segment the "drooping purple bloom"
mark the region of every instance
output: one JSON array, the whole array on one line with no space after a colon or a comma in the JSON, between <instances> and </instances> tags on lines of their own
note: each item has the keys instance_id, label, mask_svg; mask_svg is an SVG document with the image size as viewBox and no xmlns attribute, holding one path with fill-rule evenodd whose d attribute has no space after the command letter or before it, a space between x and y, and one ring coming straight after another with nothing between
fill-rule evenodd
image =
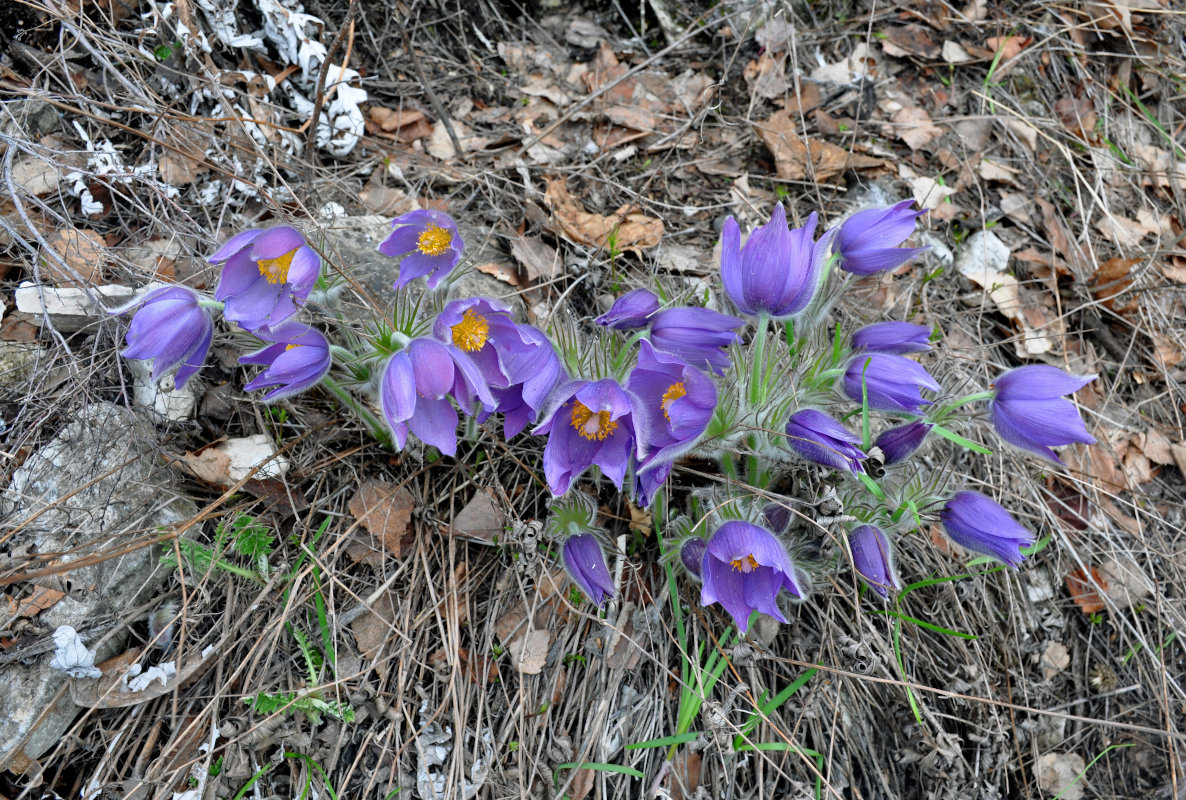
<instances>
[{"instance_id":1,"label":"drooping purple bloom","mask_svg":"<svg viewBox=\"0 0 1186 800\"><path fill-rule=\"evenodd\" d=\"M940 513L940 520L945 531L952 540L965 549L991 556L1015 568L1025 559L1019 548L1033 545L1034 538L1030 531L1023 527L999 504L985 495L972 491L960 491L949 499Z\"/></svg>"},{"instance_id":2,"label":"drooping purple bloom","mask_svg":"<svg viewBox=\"0 0 1186 800\"><path fill-rule=\"evenodd\" d=\"M861 439L827 414L813 409L804 409L793 414L786 426L787 446L800 457L810 462L837 469L847 470L855 474L865 472L861 463L868 457L860 448Z\"/></svg>"},{"instance_id":3,"label":"drooping purple bloom","mask_svg":"<svg viewBox=\"0 0 1186 800\"><path fill-rule=\"evenodd\" d=\"M881 433L875 441L875 445L882 450L884 458L884 465L889 466L895 465L904 461L912 455L921 447L930 431L934 427L933 423L921 421L914 421L907 424L889 429Z\"/></svg>"},{"instance_id":4,"label":"drooping purple bloom","mask_svg":"<svg viewBox=\"0 0 1186 800\"><path fill-rule=\"evenodd\" d=\"M527 347L511 349L505 363L511 383L508 388L495 388L491 390L497 401L496 411L504 413L504 436L509 439L522 431L529 423L534 422L555 387L568 381L568 377L548 337L536 328L526 325L518 325L519 331Z\"/></svg>"},{"instance_id":5,"label":"drooping purple bloom","mask_svg":"<svg viewBox=\"0 0 1186 800\"><path fill-rule=\"evenodd\" d=\"M763 519L763 523L766 528L776 534L780 534L786 532L790 525L791 519L791 513L789 508L785 505L781 503L768 503L762 507L761 511Z\"/></svg>"},{"instance_id":6,"label":"drooping purple bloom","mask_svg":"<svg viewBox=\"0 0 1186 800\"><path fill-rule=\"evenodd\" d=\"M835 240L834 251L840 254L839 267L856 275L869 275L877 272L896 268L927 248L903 248L899 246L914 232L916 218L926 212L909 210L914 201L906 200L887 208L870 209L853 214L841 226Z\"/></svg>"},{"instance_id":7,"label":"drooping purple bloom","mask_svg":"<svg viewBox=\"0 0 1186 800\"><path fill-rule=\"evenodd\" d=\"M777 594L784 588L797 597L803 597L802 579L797 574L781 542L770 532L756 525L742 521L731 521L723 524L709 539L702 562L701 604L706 607L717 602L732 616L742 634L746 632L751 614L755 610L786 623L786 619L777 604Z\"/></svg>"},{"instance_id":8,"label":"drooping purple bloom","mask_svg":"<svg viewBox=\"0 0 1186 800\"><path fill-rule=\"evenodd\" d=\"M448 275L458 263L464 248L464 243L452 218L446 213L431 209L413 210L392 220L393 232L377 247L381 253L394 257L403 257L399 267L399 274L393 288L400 288L415 278L427 275L427 288L434 289L442 279Z\"/></svg>"},{"instance_id":9,"label":"drooping purple bloom","mask_svg":"<svg viewBox=\"0 0 1186 800\"><path fill-rule=\"evenodd\" d=\"M599 466L607 478L620 490L631 458L642 458L645 454L641 451L647 439L647 412L640 407L641 400L609 378L596 381L574 380L555 389L542 416L542 421L532 432L537 435L548 435L543 457L545 474L549 487L556 497L567 493L572 480L594 464Z\"/></svg>"},{"instance_id":10,"label":"drooping purple bloom","mask_svg":"<svg viewBox=\"0 0 1186 800\"><path fill-rule=\"evenodd\" d=\"M207 260L213 264L222 264L222 271L214 296L225 303L224 316L249 331L254 332L263 327L274 328L290 318L304 304L320 273L321 259L297 229L289 226L280 226L267 229L256 229L243 232L233 237Z\"/></svg>"},{"instance_id":11,"label":"drooping purple bloom","mask_svg":"<svg viewBox=\"0 0 1186 800\"><path fill-rule=\"evenodd\" d=\"M641 449L644 455L637 468L638 474L644 474L664 464L670 465L676 458L690 450L704 433L716 407L717 399L716 387L710 378L675 355L657 352L650 342L642 339L636 367L631 371L626 386L641 402L641 410L648 415L647 438Z\"/></svg>"},{"instance_id":12,"label":"drooping purple bloom","mask_svg":"<svg viewBox=\"0 0 1186 800\"><path fill-rule=\"evenodd\" d=\"M941 387L920 364L902 356L879 354L859 354L851 362L845 372L843 382L846 396L858 403L862 403L862 378L867 392L869 408L878 410L917 413L925 406L932 404L921 396L921 390L941 391Z\"/></svg>"},{"instance_id":13,"label":"drooping purple bloom","mask_svg":"<svg viewBox=\"0 0 1186 800\"><path fill-rule=\"evenodd\" d=\"M767 314L776 319L788 317L806 309L815 294L829 246L836 231L827 231L817 243L812 241L818 217L813 211L804 227L788 231L785 212L781 204L777 204L768 223L754 230L742 249L738 225L732 217L727 219L723 228L721 246L721 277L726 291L739 310L748 315Z\"/></svg>"},{"instance_id":14,"label":"drooping purple bloom","mask_svg":"<svg viewBox=\"0 0 1186 800\"><path fill-rule=\"evenodd\" d=\"M1064 397L1076 391L1098 376L1075 376L1049 365L1030 365L1014 369L1000 376L993 385L995 395L989 404L990 418L999 436L1007 442L1059 464L1063 463L1051 448L1076 442L1092 444L1097 440L1088 433L1075 405Z\"/></svg>"},{"instance_id":15,"label":"drooping purple bloom","mask_svg":"<svg viewBox=\"0 0 1186 800\"><path fill-rule=\"evenodd\" d=\"M741 319L701 307L677 307L660 310L651 317L649 339L656 350L674 354L696 367L707 366L719 375L731 366L727 347L740 339L735 330L744 324Z\"/></svg>"},{"instance_id":16,"label":"drooping purple bloom","mask_svg":"<svg viewBox=\"0 0 1186 800\"><path fill-rule=\"evenodd\" d=\"M244 387L245 392L277 386L262 399L267 403L305 391L318 383L333 366L327 338L314 328L299 322L289 321L273 329L261 329L255 332L258 337L273 344L239 358L239 363L267 366L263 372Z\"/></svg>"},{"instance_id":17,"label":"drooping purple bloom","mask_svg":"<svg viewBox=\"0 0 1186 800\"><path fill-rule=\"evenodd\" d=\"M595 323L617 330L630 330L646 327L648 318L661 308L656 294L642 287L626 293L616 300L609 311L595 319Z\"/></svg>"},{"instance_id":18,"label":"drooping purple bloom","mask_svg":"<svg viewBox=\"0 0 1186 800\"><path fill-rule=\"evenodd\" d=\"M929 340L931 331L928 327L899 321L887 321L866 326L856 331L852 336L851 343L854 350L876 353L901 355L910 353L931 351L932 347Z\"/></svg>"},{"instance_id":19,"label":"drooping purple bloom","mask_svg":"<svg viewBox=\"0 0 1186 800\"><path fill-rule=\"evenodd\" d=\"M888 589L902 589L896 574L893 549L884 532L879 528L872 525L860 525L849 533L848 540L855 569L869 588L876 592L883 598L888 598Z\"/></svg>"},{"instance_id":20,"label":"drooping purple bloom","mask_svg":"<svg viewBox=\"0 0 1186 800\"><path fill-rule=\"evenodd\" d=\"M590 601L600 608L614 595L614 588L601 547L596 537L588 532L568 537L562 546L562 560L566 571L570 578Z\"/></svg>"},{"instance_id":21,"label":"drooping purple bloom","mask_svg":"<svg viewBox=\"0 0 1186 800\"><path fill-rule=\"evenodd\" d=\"M456 429L459 418L449 398L454 398L464 413L471 414L476 401L480 401L486 410L495 408L495 400L476 365L458 348L427 338L417 338L391 357L382 375L380 393L382 413L393 434L397 447L403 449L410 429L423 443L437 447L444 455L455 456L457 446Z\"/></svg>"},{"instance_id":22,"label":"drooping purple bloom","mask_svg":"<svg viewBox=\"0 0 1186 800\"><path fill-rule=\"evenodd\" d=\"M193 290L184 286L169 286L150 291L141 298L110 313L118 315L135 308L136 310L125 337L126 347L120 354L125 358L139 360L153 359L152 380L157 381L164 374L176 367L175 386L180 388L201 368L206 358L213 337L213 320L210 312L199 304L200 296Z\"/></svg>"},{"instance_id":23,"label":"drooping purple bloom","mask_svg":"<svg viewBox=\"0 0 1186 800\"><path fill-rule=\"evenodd\" d=\"M698 579L702 578L702 564L707 548L707 543L703 538L692 536L682 542L679 552L681 563L694 578Z\"/></svg>"}]
</instances>

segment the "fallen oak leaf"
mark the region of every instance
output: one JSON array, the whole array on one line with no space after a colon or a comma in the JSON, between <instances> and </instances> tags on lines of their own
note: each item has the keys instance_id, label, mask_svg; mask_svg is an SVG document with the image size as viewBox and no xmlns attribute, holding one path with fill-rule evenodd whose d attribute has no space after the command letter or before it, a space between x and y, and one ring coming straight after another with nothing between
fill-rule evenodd
<instances>
[{"instance_id":1,"label":"fallen oak leaf","mask_svg":"<svg viewBox=\"0 0 1186 800\"><path fill-rule=\"evenodd\" d=\"M611 240L618 251L630 251L640 255L642 250L657 246L663 238L664 225L661 219L646 216L631 206L623 206L610 215L601 215L586 211L570 193L563 178L547 177L546 199L553 212L553 220L561 235L578 244L608 249Z\"/></svg>"},{"instance_id":2,"label":"fallen oak leaf","mask_svg":"<svg viewBox=\"0 0 1186 800\"><path fill-rule=\"evenodd\" d=\"M839 176L848 169L859 170L881 168L887 164L884 160L850 152L843 148L826 141L815 139L804 139L796 133L796 118L788 110L773 113L770 118L754 125L758 134L775 159L777 177L786 180L808 180L825 181Z\"/></svg>"}]
</instances>

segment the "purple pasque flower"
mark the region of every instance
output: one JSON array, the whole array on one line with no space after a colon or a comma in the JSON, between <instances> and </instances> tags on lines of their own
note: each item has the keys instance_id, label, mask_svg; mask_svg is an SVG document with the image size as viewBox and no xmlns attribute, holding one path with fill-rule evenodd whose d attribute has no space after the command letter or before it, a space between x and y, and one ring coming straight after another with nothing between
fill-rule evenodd
<instances>
[{"instance_id":1,"label":"purple pasque flower","mask_svg":"<svg viewBox=\"0 0 1186 800\"><path fill-rule=\"evenodd\" d=\"M590 533L583 533L568 537L562 546L562 559L564 567L571 580L575 583L590 601L600 608L614 595L614 586L600 545L596 537Z\"/></svg>"},{"instance_id":2,"label":"purple pasque flower","mask_svg":"<svg viewBox=\"0 0 1186 800\"><path fill-rule=\"evenodd\" d=\"M848 541L855 569L867 586L884 598L888 598L889 588L900 590L902 587L896 575L893 549L884 532L878 527L871 525L861 525L849 532Z\"/></svg>"},{"instance_id":3,"label":"purple pasque flower","mask_svg":"<svg viewBox=\"0 0 1186 800\"><path fill-rule=\"evenodd\" d=\"M175 386L179 389L203 366L213 337L213 320L209 311L200 305L201 296L192 289L179 285L154 289L135 301L111 312L118 315L135 308L135 312L125 337L126 347L120 354L125 358L138 360L153 359L152 381L157 381L163 374L176 367Z\"/></svg>"},{"instance_id":4,"label":"purple pasque flower","mask_svg":"<svg viewBox=\"0 0 1186 800\"><path fill-rule=\"evenodd\" d=\"M834 251L840 255L839 268L857 275L869 275L877 272L896 268L928 248L903 248L899 246L914 232L916 218L926 212L909 210L914 201L906 200L887 208L877 208L858 212L849 217L840 227L834 242Z\"/></svg>"},{"instance_id":5,"label":"purple pasque flower","mask_svg":"<svg viewBox=\"0 0 1186 800\"><path fill-rule=\"evenodd\" d=\"M707 550L707 542L702 538L693 535L682 542L679 552L680 561L689 574L699 580L702 576L702 567L704 556Z\"/></svg>"},{"instance_id":6,"label":"purple pasque flower","mask_svg":"<svg viewBox=\"0 0 1186 800\"><path fill-rule=\"evenodd\" d=\"M639 288L626 293L616 300L609 311L595 319L595 323L617 330L630 330L645 327L650 316L660 309L660 303L656 294L645 288Z\"/></svg>"},{"instance_id":7,"label":"purple pasque flower","mask_svg":"<svg viewBox=\"0 0 1186 800\"><path fill-rule=\"evenodd\" d=\"M965 549L991 556L1015 568L1025 559L1019 548L1032 546L1035 537L1023 527L999 504L985 495L972 491L960 491L950 498L939 515L944 530L952 540Z\"/></svg>"},{"instance_id":8,"label":"purple pasque flower","mask_svg":"<svg viewBox=\"0 0 1186 800\"><path fill-rule=\"evenodd\" d=\"M812 463L837 469L847 470L855 474L864 472L861 462L868 457L860 448L861 439L827 414L813 409L805 409L792 414L786 426L787 446L800 457Z\"/></svg>"},{"instance_id":9,"label":"purple pasque flower","mask_svg":"<svg viewBox=\"0 0 1186 800\"><path fill-rule=\"evenodd\" d=\"M1095 379L1097 375L1079 376L1071 375L1055 367L1046 365L1030 365L1013 369L1000 376L992 386L996 393L989 404L990 419L999 436L1007 442L1059 464L1063 463L1051 448L1075 442L1093 444L1097 440L1088 433L1076 407L1065 397Z\"/></svg>"},{"instance_id":10,"label":"purple pasque flower","mask_svg":"<svg viewBox=\"0 0 1186 800\"><path fill-rule=\"evenodd\" d=\"M328 372L333 364L327 338L314 328L296 321L290 321L272 329L258 329L254 335L272 344L239 358L240 364L265 365L266 369L243 388L246 392L277 386L263 398L266 403L305 391L318 383Z\"/></svg>"},{"instance_id":11,"label":"purple pasque flower","mask_svg":"<svg viewBox=\"0 0 1186 800\"><path fill-rule=\"evenodd\" d=\"M862 403L862 379L867 393L869 408L885 411L916 413L931 402L922 398L921 390L941 391L941 387L919 363L901 356L881 354L859 354L853 358L845 372L843 382L845 394L856 403Z\"/></svg>"},{"instance_id":12,"label":"purple pasque flower","mask_svg":"<svg viewBox=\"0 0 1186 800\"><path fill-rule=\"evenodd\" d=\"M921 447L930 431L934 427L934 423L916 420L912 422L883 431L875 440L875 444L882 452L884 458L883 462L885 466L891 466L903 462L912 455Z\"/></svg>"},{"instance_id":13,"label":"purple pasque flower","mask_svg":"<svg viewBox=\"0 0 1186 800\"><path fill-rule=\"evenodd\" d=\"M249 331L254 332L263 327L275 327L291 317L304 304L320 273L321 259L298 230L290 226L279 226L274 228L249 230L234 236L207 260L213 264L222 264L222 272L213 297L225 303L224 316Z\"/></svg>"},{"instance_id":14,"label":"purple pasque flower","mask_svg":"<svg viewBox=\"0 0 1186 800\"><path fill-rule=\"evenodd\" d=\"M403 257L399 267L399 275L394 284L394 288L400 288L415 278L427 275L427 287L433 290L442 279L448 275L459 262L464 246L455 222L447 213L431 209L419 209L404 214L392 220L393 232L377 247L381 253L394 257Z\"/></svg>"},{"instance_id":15,"label":"purple pasque flower","mask_svg":"<svg viewBox=\"0 0 1186 800\"><path fill-rule=\"evenodd\" d=\"M450 301L434 321L433 333L440 340L465 352L479 369L490 387L506 388L511 383L506 362L513 350L532 346L525 342L507 306L493 299L478 297Z\"/></svg>"},{"instance_id":16,"label":"purple pasque flower","mask_svg":"<svg viewBox=\"0 0 1186 800\"><path fill-rule=\"evenodd\" d=\"M856 331L852 336L851 345L854 350L876 353L901 355L910 353L931 351L932 347L930 343L930 329L924 326L898 321L887 321L866 326Z\"/></svg>"},{"instance_id":17,"label":"purple pasque flower","mask_svg":"<svg viewBox=\"0 0 1186 800\"><path fill-rule=\"evenodd\" d=\"M740 247L740 233L736 222L731 216L724 224L721 243L721 277L726 291L739 310L748 315L766 314L776 319L788 317L804 310L810 303L815 293L825 259L834 231L826 232L817 243L812 241L818 215L813 211L804 227L788 231L785 212L781 203L776 205L769 222L752 232L744 247Z\"/></svg>"},{"instance_id":18,"label":"purple pasque flower","mask_svg":"<svg viewBox=\"0 0 1186 800\"><path fill-rule=\"evenodd\" d=\"M731 366L727 348L741 339L735 331L744 324L741 319L701 307L677 307L660 310L651 317L648 338L655 349L676 355L696 367L708 366L719 375Z\"/></svg>"},{"instance_id":19,"label":"purple pasque flower","mask_svg":"<svg viewBox=\"0 0 1186 800\"><path fill-rule=\"evenodd\" d=\"M643 445L644 456L638 467L640 473L647 472L664 463L669 464L693 447L705 431L716 407L717 399L716 387L710 378L675 355L657 352L650 342L641 340L637 364L628 377L626 388L641 401L641 410L648 415L648 436Z\"/></svg>"},{"instance_id":20,"label":"purple pasque flower","mask_svg":"<svg viewBox=\"0 0 1186 800\"><path fill-rule=\"evenodd\" d=\"M804 595L801 582L782 543L766 529L745 521L731 521L723 524L709 539L702 562L701 575L702 580L701 603L705 607L718 602L731 615L742 633L746 632L750 615L756 610L785 623L786 619L775 601L779 592L783 587L798 598Z\"/></svg>"},{"instance_id":21,"label":"purple pasque flower","mask_svg":"<svg viewBox=\"0 0 1186 800\"><path fill-rule=\"evenodd\" d=\"M598 465L614 485L620 489L632 457L640 458L644 455L641 451L647 439L647 412L640 407L640 400L613 380L607 378L598 381L574 380L556 388L542 417L542 421L532 432L537 435L548 434L543 457L545 476L553 495L560 496L567 492L572 480L594 464Z\"/></svg>"},{"instance_id":22,"label":"purple pasque flower","mask_svg":"<svg viewBox=\"0 0 1186 800\"><path fill-rule=\"evenodd\" d=\"M479 370L466 354L457 348L423 336L413 340L402 350L394 354L387 363L381 379L380 402L383 415L391 430L398 449L404 448L409 430L424 443L436 447L445 455L454 456L457 448L456 429L459 418L449 398L454 398L464 413L472 414L476 399L488 410L495 408L495 401Z\"/></svg>"},{"instance_id":23,"label":"purple pasque flower","mask_svg":"<svg viewBox=\"0 0 1186 800\"><path fill-rule=\"evenodd\" d=\"M504 436L509 439L522 431L529 423L534 422L556 385L568 381L568 376L548 337L533 326L519 325L519 331L527 347L511 349L505 362L511 385L506 388L493 387L491 391L497 402L496 411L504 414Z\"/></svg>"}]
</instances>

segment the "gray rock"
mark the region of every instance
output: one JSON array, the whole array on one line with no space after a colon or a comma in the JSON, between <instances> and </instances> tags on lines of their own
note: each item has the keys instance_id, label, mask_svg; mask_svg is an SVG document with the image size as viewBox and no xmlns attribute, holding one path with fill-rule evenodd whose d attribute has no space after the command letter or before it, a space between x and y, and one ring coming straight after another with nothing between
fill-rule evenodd
<instances>
[{"instance_id":1,"label":"gray rock","mask_svg":"<svg viewBox=\"0 0 1186 800\"><path fill-rule=\"evenodd\" d=\"M31 377L40 360L44 368L50 360L36 343L0 340L0 397L7 400L19 398L29 390Z\"/></svg>"},{"instance_id":2,"label":"gray rock","mask_svg":"<svg viewBox=\"0 0 1186 800\"><path fill-rule=\"evenodd\" d=\"M171 490L172 477L160 459L155 429L129 410L106 402L90 405L15 472L0 501L0 519L11 534L6 546L40 554L62 553L57 562L64 567L77 560L115 551L152 531L177 525L197 513L196 505ZM158 568L159 547L148 546L60 573L71 592L35 619L47 640L51 631L63 625L101 633L129 608L147 600L163 580L164 572ZM79 711L65 692L54 701L67 678L49 667L52 651L26 662L0 665L0 769L22 750L25 757L34 760L56 743ZM115 655L123 642L114 637L98 646L97 663Z\"/></svg>"}]
</instances>

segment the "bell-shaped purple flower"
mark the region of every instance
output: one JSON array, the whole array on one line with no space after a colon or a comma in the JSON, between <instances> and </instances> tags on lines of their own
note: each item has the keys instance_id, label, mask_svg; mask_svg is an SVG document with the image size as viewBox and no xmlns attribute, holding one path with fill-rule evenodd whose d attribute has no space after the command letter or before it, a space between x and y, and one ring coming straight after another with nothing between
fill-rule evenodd
<instances>
[{"instance_id":1,"label":"bell-shaped purple flower","mask_svg":"<svg viewBox=\"0 0 1186 800\"><path fill-rule=\"evenodd\" d=\"M379 245L378 250L385 255L402 258L394 288L400 288L417 277L426 276L428 288L432 289L457 266L464 248L464 243L452 218L446 213L430 209L413 210L392 220L393 232Z\"/></svg>"},{"instance_id":2,"label":"bell-shaped purple flower","mask_svg":"<svg viewBox=\"0 0 1186 800\"><path fill-rule=\"evenodd\" d=\"M706 607L717 602L732 616L742 634L747 631L750 614L755 610L786 623L786 619L777 604L777 594L784 588L796 597L803 597L802 579L796 572L782 543L766 529L744 521L725 522L710 538L702 562L701 604Z\"/></svg>"},{"instance_id":3,"label":"bell-shaped purple flower","mask_svg":"<svg viewBox=\"0 0 1186 800\"><path fill-rule=\"evenodd\" d=\"M845 372L843 381L845 394L856 403L862 403L862 378L866 387L869 407L876 410L916 413L931 402L921 397L921 390L941 391L941 387L920 364L902 356L878 354L858 354L851 362Z\"/></svg>"},{"instance_id":4,"label":"bell-shaped purple flower","mask_svg":"<svg viewBox=\"0 0 1186 800\"><path fill-rule=\"evenodd\" d=\"M639 288L626 293L616 300L609 311L595 319L595 323L617 330L630 330L645 327L648 323L648 318L660 309L660 301L653 291L643 288Z\"/></svg>"},{"instance_id":5,"label":"bell-shaped purple flower","mask_svg":"<svg viewBox=\"0 0 1186 800\"><path fill-rule=\"evenodd\" d=\"M860 448L861 439L827 414L813 409L804 409L792 415L786 426L787 446L803 459L816 464L842 470L847 470L855 474L865 472L861 463L868 457Z\"/></svg>"},{"instance_id":6,"label":"bell-shaped purple flower","mask_svg":"<svg viewBox=\"0 0 1186 800\"><path fill-rule=\"evenodd\" d=\"M1014 369L1000 376L993 385L995 395L989 405L990 418L999 436L1005 441L1056 463L1063 463L1051 448L1076 442L1091 444L1097 441L1087 431L1076 407L1063 397L1076 391L1098 376L1075 376L1049 365L1030 365Z\"/></svg>"},{"instance_id":7,"label":"bell-shaped purple flower","mask_svg":"<svg viewBox=\"0 0 1186 800\"><path fill-rule=\"evenodd\" d=\"M898 321L887 321L866 326L856 331L852 336L851 343L853 349L866 352L901 355L910 353L931 351L932 347L930 343L930 329L924 326Z\"/></svg>"},{"instance_id":8,"label":"bell-shaped purple flower","mask_svg":"<svg viewBox=\"0 0 1186 800\"><path fill-rule=\"evenodd\" d=\"M768 223L752 232L743 249L740 245L739 227L733 217L727 218L722 232L721 249L721 277L726 291L739 310L748 315L766 314L776 319L789 317L807 308L815 294L829 246L836 231L826 232L818 242L812 242L818 216L812 212L804 227L788 231L785 212L781 204L777 204Z\"/></svg>"},{"instance_id":9,"label":"bell-shaped purple flower","mask_svg":"<svg viewBox=\"0 0 1186 800\"><path fill-rule=\"evenodd\" d=\"M296 321L289 321L273 329L261 329L255 332L258 337L273 344L239 358L240 364L263 365L267 368L258 376L244 387L245 391L277 387L262 398L266 403L302 392L316 385L328 372L333 363L326 337L314 328Z\"/></svg>"},{"instance_id":10,"label":"bell-shaped purple flower","mask_svg":"<svg viewBox=\"0 0 1186 800\"><path fill-rule=\"evenodd\" d=\"M940 513L940 521L947 535L956 543L965 549L991 556L1015 568L1025 559L1019 548L1033 545L1034 539L1032 533L1016 522L1006 509L985 495L972 491L960 491L949 499Z\"/></svg>"},{"instance_id":11,"label":"bell-shaped purple flower","mask_svg":"<svg viewBox=\"0 0 1186 800\"><path fill-rule=\"evenodd\" d=\"M640 449L645 453L637 469L641 475L663 464L669 464L692 448L705 431L716 407L717 399L716 387L710 378L675 355L657 352L650 342L642 339L636 367L630 373L626 388L640 400L642 412L648 415L647 438Z\"/></svg>"},{"instance_id":12,"label":"bell-shaped purple flower","mask_svg":"<svg viewBox=\"0 0 1186 800\"><path fill-rule=\"evenodd\" d=\"M640 458L644 455L641 451L647 439L647 414L636 397L609 378L596 381L574 380L555 389L542 416L542 422L532 432L537 435L548 435L543 457L545 476L552 493L559 497L567 492L572 481L593 464L597 464L614 485L620 489L632 458Z\"/></svg>"},{"instance_id":13,"label":"bell-shaped purple flower","mask_svg":"<svg viewBox=\"0 0 1186 800\"><path fill-rule=\"evenodd\" d=\"M180 388L201 368L206 358L213 337L213 320L210 312L199 304L200 296L193 290L184 286L169 286L150 291L141 298L110 313L122 314L132 309L136 309L125 338L127 347L120 353L125 358L138 360L153 359L152 381L157 381L163 374L176 367L175 386Z\"/></svg>"},{"instance_id":14,"label":"bell-shaped purple flower","mask_svg":"<svg viewBox=\"0 0 1186 800\"><path fill-rule=\"evenodd\" d=\"M677 355L693 366L700 368L706 367L721 375L731 365L727 348L741 339L735 331L744 324L741 319L701 307L676 307L660 310L651 317L648 338L656 350Z\"/></svg>"},{"instance_id":15,"label":"bell-shaped purple flower","mask_svg":"<svg viewBox=\"0 0 1186 800\"><path fill-rule=\"evenodd\" d=\"M933 423L922 421L914 421L907 424L889 429L881 433L875 441L875 445L882 450L884 458L884 465L889 466L896 465L904 461L912 455L921 447L930 431L934 427Z\"/></svg>"},{"instance_id":16,"label":"bell-shaped purple flower","mask_svg":"<svg viewBox=\"0 0 1186 800\"><path fill-rule=\"evenodd\" d=\"M568 381L568 377L548 337L533 326L519 325L518 330L524 345L509 348L503 361L511 384L505 388L495 387L491 390L497 402L496 411L504 414L504 436L509 439L522 431L529 423L534 422L555 387Z\"/></svg>"},{"instance_id":17,"label":"bell-shaped purple flower","mask_svg":"<svg viewBox=\"0 0 1186 800\"><path fill-rule=\"evenodd\" d=\"M392 432L398 448L403 449L410 429L423 443L437 447L444 455L455 456L457 446L456 429L459 418L449 398L454 398L464 413L471 414L477 400L488 410L495 408L495 401L479 370L464 352L455 347L427 338L417 338L390 358L382 376L380 390L380 402L383 415Z\"/></svg>"},{"instance_id":18,"label":"bell-shaped purple flower","mask_svg":"<svg viewBox=\"0 0 1186 800\"><path fill-rule=\"evenodd\" d=\"M207 260L213 264L222 264L222 271L214 296L225 303L224 316L249 331L254 332L263 327L276 327L291 317L304 304L320 273L321 259L298 230L288 225L265 229L256 229L243 232L233 237Z\"/></svg>"},{"instance_id":19,"label":"bell-shaped purple flower","mask_svg":"<svg viewBox=\"0 0 1186 800\"><path fill-rule=\"evenodd\" d=\"M851 531L847 539L852 555L854 567L867 586L884 598L888 598L888 589L902 589L896 574L894 554L892 547L883 531L872 525L861 525Z\"/></svg>"},{"instance_id":20,"label":"bell-shaped purple flower","mask_svg":"<svg viewBox=\"0 0 1186 800\"><path fill-rule=\"evenodd\" d=\"M682 542L679 552L680 561L689 574L699 580L702 576L702 567L704 556L707 550L707 542L702 538L694 536L686 539Z\"/></svg>"},{"instance_id":21,"label":"bell-shaped purple flower","mask_svg":"<svg viewBox=\"0 0 1186 800\"><path fill-rule=\"evenodd\" d=\"M596 537L590 533L583 533L568 537L562 546L562 560L565 569L570 578L590 601L600 608L613 597L614 588L601 547Z\"/></svg>"},{"instance_id":22,"label":"bell-shaped purple flower","mask_svg":"<svg viewBox=\"0 0 1186 800\"><path fill-rule=\"evenodd\" d=\"M903 248L899 246L915 231L915 220L925 211L914 211L909 208L914 201L906 200L887 208L871 209L855 213L843 222L835 239L834 250L840 254L839 268L858 275L868 275L898 267L927 248Z\"/></svg>"}]
</instances>

